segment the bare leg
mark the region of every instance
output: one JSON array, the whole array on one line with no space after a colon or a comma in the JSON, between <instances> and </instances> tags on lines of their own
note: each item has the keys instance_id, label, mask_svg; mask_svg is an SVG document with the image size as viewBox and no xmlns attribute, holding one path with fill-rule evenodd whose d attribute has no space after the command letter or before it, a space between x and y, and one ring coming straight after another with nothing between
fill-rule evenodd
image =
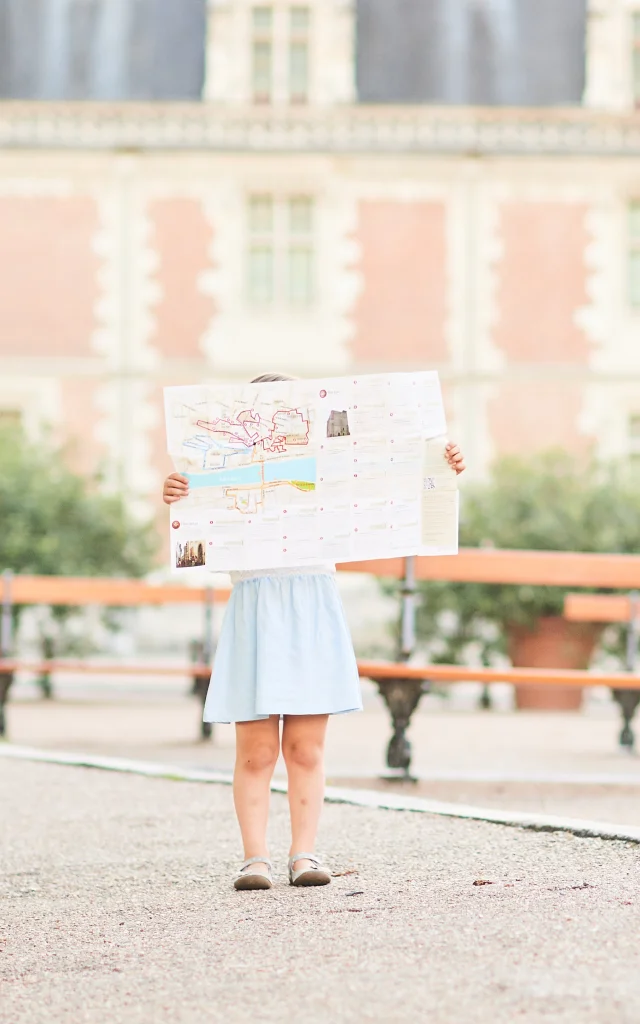
<instances>
[{"instance_id":1,"label":"bare leg","mask_svg":"<svg viewBox=\"0 0 640 1024\"><path fill-rule=\"evenodd\" d=\"M236 758L233 785L234 802L243 842L245 859L268 854L267 839L267 829L271 778L279 755L279 716L271 716L267 719L248 722L236 723ZM252 871L261 871L261 863L253 866Z\"/></svg>"},{"instance_id":2,"label":"bare leg","mask_svg":"<svg viewBox=\"0 0 640 1024\"><path fill-rule=\"evenodd\" d=\"M317 832L324 794L324 747L328 715L310 715L306 716L285 716L282 740L282 750L288 772L288 789L292 834L291 855L298 852L314 852ZM309 861L300 861L294 866L300 870L310 867Z\"/></svg>"}]
</instances>

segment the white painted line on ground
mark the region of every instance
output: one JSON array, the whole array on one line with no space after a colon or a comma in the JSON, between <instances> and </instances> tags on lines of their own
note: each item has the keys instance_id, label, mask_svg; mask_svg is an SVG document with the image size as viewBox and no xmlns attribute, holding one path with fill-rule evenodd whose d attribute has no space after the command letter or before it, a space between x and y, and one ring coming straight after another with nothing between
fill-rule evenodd
<instances>
[{"instance_id":1,"label":"white painted line on ground","mask_svg":"<svg viewBox=\"0 0 640 1024\"><path fill-rule=\"evenodd\" d=\"M469 820L475 820L538 831L565 831L580 837L606 839L640 843L640 827L533 813L490 809L388 793L376 790L354 789L328 786L325 791L325 801L379 809L418 812ZM231 784L232 774L213 770L194 769L173 765L97 755L44 750L9 744L0 744L0 757L137 774L143 776L178 781ZM286 783L274 780L271 787L274 792L286 793Z\"/></svg>"},{"instance_id":2,"label":"white painted line on ground","mask_svg":"<svg viewBox=\"0 0 640 1024\"><path fill-rule=\"evenodd\" d=\"M417 776L417 782L486 783L506 784L511 783L589 786L640 786L640 765L637 773L586 773L493 770L478 771L462 770L430 770ZM328 773L332 779L371 779L371 773L349 771L348 767L343 770L335 770ZM400 772L396 778L402 779Z\"/></svg>"}]
</instances>

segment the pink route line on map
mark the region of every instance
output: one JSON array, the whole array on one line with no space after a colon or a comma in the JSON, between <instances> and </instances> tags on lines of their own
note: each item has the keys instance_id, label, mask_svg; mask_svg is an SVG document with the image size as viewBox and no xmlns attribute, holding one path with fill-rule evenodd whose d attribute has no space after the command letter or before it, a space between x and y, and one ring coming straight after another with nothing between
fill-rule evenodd
<instances>
[{"instance_id":1,"label":"pink route line on map","mask_svg":"<svg viewBox=\"0 0 640 1024\"><path fill-rule=\"evenodd\" d=\"M197 426L210 432L224 434L248 448L255 447L261 443L264 451L282 453L286 451L286 436L280 433L276 434L278 428L275 422L276 416L291 414L298 415L306 428L304 444L308 443L309 427L309 422L299 409L281 409L271 418L271 427L265 435L261 436L259 429L249 433L251 425L261 427L263 422L259 414L252 410L243 410L238 414L236 422L226 419L220 419L210 422L202 420L195 421Z\"/></svg>"}]
</instances>

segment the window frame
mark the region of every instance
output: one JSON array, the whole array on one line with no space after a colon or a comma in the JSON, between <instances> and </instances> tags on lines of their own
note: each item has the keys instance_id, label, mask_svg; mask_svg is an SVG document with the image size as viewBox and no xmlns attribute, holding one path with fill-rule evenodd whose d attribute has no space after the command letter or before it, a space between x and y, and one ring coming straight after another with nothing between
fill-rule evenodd
<instances>
[{"instance_id":1,"label":"window frame","mask_svg":"<svg viewBox=\"0 0 640 1024\"><path fill-rule=\"evenodd\" d=\"M631 31L631 86L633 105L636 109L640 108L640 8L630 11Z\"/></svg>"},{"instance_id":2,"label":"window frame","mask_svg":"<svg viewBox=\"0 0 640 1024\"><path fill-rule=\"evenodd\" d=\"M267 106L273 104L274 82L274 9L272 5L266 4L254 4L251 8L251 94L253 104L261 106ZM268 88L262 92L257 86L259 77L258 66L258 48L263 48L267 56L268 68L264 77L268 80ZM256 14L261 11L269 12L268 24L264 25L257 24Z\"/></svg>"},{"instance_id":3,"label":"window frame","mask_svg":"<svg viewBox=\"0 0 640 1024\"><path fill-rule=\"evenodd\" d=\"M288 67L288 98L291 105L302 106L307 105L310 99L311 61L311 38L312 12L309 4L293 4L289 9L289 31L287 51ZM294 55L296 51L304 53L305 66L304 71L304 89L297 92L294 87ZM299 26L295 25L295 14L305 11L306 17L305 23Z\"/></svg>"},{"instance_id":4,"label":"window frame","mask_svg":"<svg viewBox=\"0 0 640 1024\"><path fill-rule=\"evenodd\" d=\"M247 305L254 310L285 310L289 313L302 312L312 309L317 301L317 284L316 277L317 255L316 229L317 215L317 197L313 192L303 191L281 193L252 190L246 195L246 265L245 276ZM269 296L255 288L254 267L254 256L260 249L268 249L271 254L271 266ZM252 222L253 203L262 198L271 200L271 225L262 229ZM306 213L296 226L296 204L298 204L298 216L303 208L301 201L306 205ZM300 272L300 262L307 266ZM296 269L295 260L300 261ZM300 287L301 279L305 283Z\"/></svg>"},{"instance_id":5,"label":"window frame","mask_svg":"<svg viewBox=\"0 0 640 1024\"><path fill-rule=\"evenodd\" d=\"M635 313L640 313L640 198L629 198L626 207L626 248L627 306ZM634 230L634 214L637 221L637 226Z\"/></svg>"},{"instance_id":6,"label":"window frame","mask_svg":"<svg viewBox=\"0 0 640 1024\"><path fill-rule=\"evenodd\" d=\"M275 238L275 217L276 213L274 197L270 193L254 192L247 197L246 210L246 237L247 241L246 272L246 288L247 300L250 306L256 308L267 308L273 306L276 295L275 257L276 253ZM268 286L264 293L260 295L260 287L255 288L254 270L255 266L254 257L260 254L269 254L270 265L268 276ZM265 199L269 200L271 211L270 225L264 228L253 224L252 217L256 202Z\"/></svg>"}]
</instances>

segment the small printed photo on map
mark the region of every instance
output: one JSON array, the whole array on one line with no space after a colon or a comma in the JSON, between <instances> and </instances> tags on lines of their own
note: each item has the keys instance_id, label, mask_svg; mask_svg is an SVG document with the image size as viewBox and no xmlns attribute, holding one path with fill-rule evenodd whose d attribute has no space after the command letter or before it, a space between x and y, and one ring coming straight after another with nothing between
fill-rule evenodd
<instances>
[{"instance_id":1,"label":"small printed photo on map","mask_svg":"<svg viewBox=\"0 0 640 1024\"><path fill-rule=\"evenodd\" d=\"M344 437L350 435L350 431L348 419L348 414L346 410L339 411L337 410L332 410L327 421L327 438Z\"/></svg>"},{"instance_id":2,"label":"small printed photo on map","mask_svg":"<svg viewBox=\"0 0 640 1024\"><path fill-rule=\"evenodd\" d=\"M183 542L178 542L176 549L176 568L191 568L205 565L206 549L206 542L203 540L190 540Z\"/></svg>"}]
</instances>

